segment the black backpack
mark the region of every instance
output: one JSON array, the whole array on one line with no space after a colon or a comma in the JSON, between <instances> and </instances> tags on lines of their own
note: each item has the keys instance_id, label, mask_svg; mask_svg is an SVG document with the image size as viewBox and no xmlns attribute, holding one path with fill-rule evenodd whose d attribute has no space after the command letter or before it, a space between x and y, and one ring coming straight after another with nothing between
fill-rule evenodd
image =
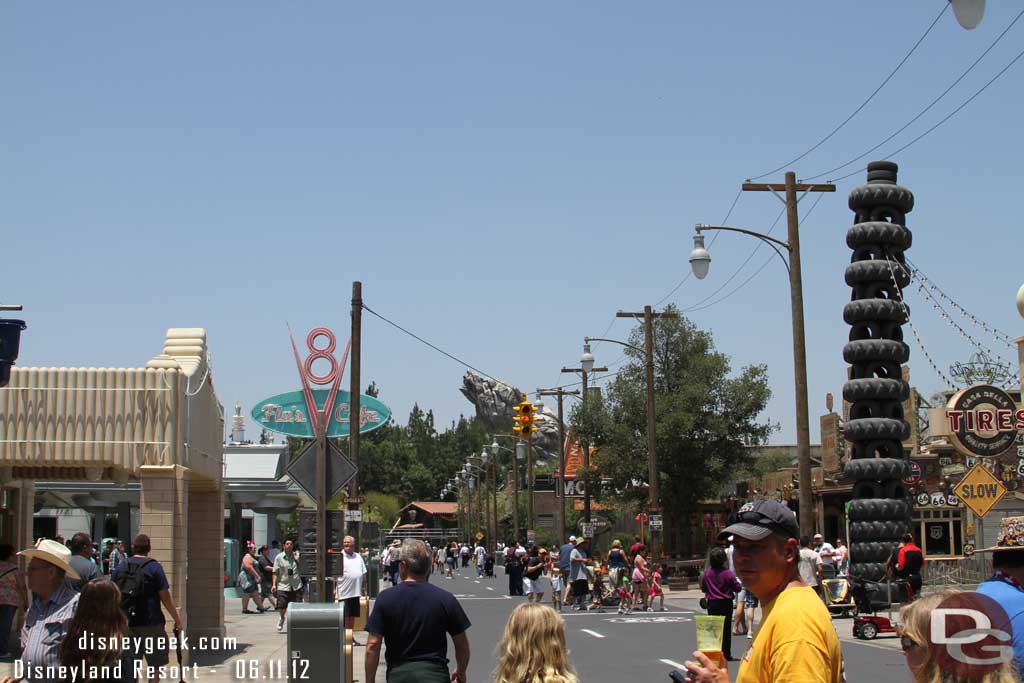
<instances>
[{"instance_id":1,"label":"black backpack","mask_svg":"<svg viewBox=\"0 0 1024 683\"><path fill-rule=\"evenodd\" d=\"M114 581L121 592L121 609L127 617L130 626L146 625L148 619L147 608L147 600L150 592L147 588L152 582L147 583L143 568L156 560L148 559L140 563L126 561L124 569L116 576Z\"/></svg>"}]
</instances>

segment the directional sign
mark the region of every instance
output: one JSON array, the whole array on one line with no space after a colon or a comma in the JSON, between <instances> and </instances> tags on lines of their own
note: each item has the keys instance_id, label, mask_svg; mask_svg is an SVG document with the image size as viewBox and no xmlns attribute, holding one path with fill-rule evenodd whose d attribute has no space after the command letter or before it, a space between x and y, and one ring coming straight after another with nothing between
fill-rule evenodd
<instances>
[{"instance_id":1,"label":"directional sign","mask_svg":"<svg viewBox=\"0 0 1024 683\"><path fill-rule=\"evenodd\" d=\"M353 510L345 510L345 520L348 522L362 522L362 511L357 509Z\"/></svg>"},{"instance_id":2,"label":"directional sign","mask_svg":"<svg viewBox=\"0 0 1024 683\"><path fill-rule=\"evenodd\" d=\"M983 518L1002 498L1007 492L1006 487L979 463L973 467L954 488L954 492L965 505L973 512L976 517Z\"/></svg>"},{"instance_id":3,"label":"directional sign","mask_svg":"<svg viewBox=\"0 0 1024 683\"><path fill-rule=\"evenodd\" d=\"M594 538L594 524L592 523L581 522L582 535L586 538Z\"/></svg>"},{"instance_id":4,"label":"directional sign","mask_svg":"<svg viewBox=\"0 0 1024 683\"><path fill-rule=\"evenodd\" d=\"M326 462L327 478L327 495L328 499L334 496L339 490L353 478L358 471L356 467L340 450L333 442L327 441L328 449ZM309 496L315 500L317 491L316 453L317 443L313 442L302 451L299 456L292 461L286 470L289 475Z\"/></svg>"}]
</instances>

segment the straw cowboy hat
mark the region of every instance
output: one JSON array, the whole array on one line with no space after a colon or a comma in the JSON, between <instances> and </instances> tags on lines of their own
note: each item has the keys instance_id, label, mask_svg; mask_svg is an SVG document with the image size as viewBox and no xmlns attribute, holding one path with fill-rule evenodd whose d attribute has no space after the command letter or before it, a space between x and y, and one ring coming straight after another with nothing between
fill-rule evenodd
<instances>
[{"instance_id":1,"label":"straw cowboy hat","mask_svg":"<svg viewBox=\"0 0 1024 683\"><path fill-rule=\"evenodd\" d=\"M67 577L77 581L82 577L73 569L69 563L71 552L66 546L56 541L48 539L40 539L33 548L20 551L18 555L30 559L39 559L54 565L65 572Z\"/></svg>"},{"instance_id":2,"label":"straw cowboy hat","mask_svg":"<svg viewBox=\"0 0 1024 683\"><path fill-rule=\"evenodd\" d=\"M995 552L1014 550L1024 550L1024 516L1017 516L1015 517L1004 517L1000 522L1000 532L998 536L996 545L988 548L975 550L976 553Z\"/></svg>"},{"instance_id":3,"label":"straw cowboy hat","mask_svg":"<svg viewBox=\"0 0 1024 683\"><path fill-rule=\"evenodd\" d=\"M394 539L392 543L392 547L397 547L402 545L402 541L398 539Z\"/></svg>"}]
</instances>

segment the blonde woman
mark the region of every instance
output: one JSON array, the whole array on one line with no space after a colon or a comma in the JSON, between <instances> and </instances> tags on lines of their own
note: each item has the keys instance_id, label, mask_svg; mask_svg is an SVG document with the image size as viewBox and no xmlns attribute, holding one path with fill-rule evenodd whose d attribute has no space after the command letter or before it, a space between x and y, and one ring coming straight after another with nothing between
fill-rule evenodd
<instances>
[{"instance_id":1,"label":"blonde woman","mask_svg":"<svg viewBox=\"0 0 1024 683\"><path fill-rule=\"evenodd\" d=\"M958 590L946 589L920 598L902 608L899 615L901 640L901 646L915 683L1014 683L1018 681L1016 670L1012 661L1005 662L996 669L985 674L960 676L953 672L940 669L937 661L931 655L928 648L931 630L931 617L935 609L945 600L960 593Z\"/></svg>"},{"instance_id":2,"label":"blonde woman","mask_svg":"<svg viewBox=\"0 0 1024 683\"><path fill-rule=\"evenodd\" d=\"M578 678L568 661L563 618L550 607L539 603L522 603L515 608L510 616L498 647L498 665L494 673L495 683L578 683Z\"/></svg>"}]
</instances>

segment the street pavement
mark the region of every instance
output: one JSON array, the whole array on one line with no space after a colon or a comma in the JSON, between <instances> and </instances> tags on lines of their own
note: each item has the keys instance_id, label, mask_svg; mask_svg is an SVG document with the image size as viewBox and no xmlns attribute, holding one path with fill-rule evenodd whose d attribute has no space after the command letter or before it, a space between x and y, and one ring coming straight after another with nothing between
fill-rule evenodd
<instances>
[{"instance_id":1,"label":"street pavement","mask_svg":"<svg viewBox=\"0 0 1024 683\"><path fill-rule=\"evenodd\" d=\"M602 613L563 611L570 659L584 683L602 682L631 683L669 681L668 674L674 668L680 668L696 647L693 614L699 614L699 591L667 592L666 611L619 616L613 606ZM199 665L197 675L187 674L184 680L214 683L253 679L248 675L238 675L255 661L261 678L269 681L276 671L269 662L286 660L286 636L276 632L277 614L243 615L238 598L226 598L225 615L227 637L237 638L237 645L223 651L191 652L191 661ZM447 580L435 573L430 581L456 595L473 624L468 633L471 646L470 683L490 681L497 661L497 647L509 614L525 597L508 597L508 579L497 567L496 577L477 579L473 567L457 570L455 579ZM868 642L853 639L851 618L834 619L840 638L849 681L869 680L875 683L902 683L911 680L896 638L890 637ZM363 682L364 646L354 648L354 679ZM750 642L744 637L734 638L733 656L741 659ZM385 682L383 657L374 683ZM0 662L0 678L11 673L11 664ZM739 661L728 664L734 681ZM355 639L365 644L366 632L359 632ZM449 640L449 657L454 661L454 653Z\"/></svg>"}]
</instances>

